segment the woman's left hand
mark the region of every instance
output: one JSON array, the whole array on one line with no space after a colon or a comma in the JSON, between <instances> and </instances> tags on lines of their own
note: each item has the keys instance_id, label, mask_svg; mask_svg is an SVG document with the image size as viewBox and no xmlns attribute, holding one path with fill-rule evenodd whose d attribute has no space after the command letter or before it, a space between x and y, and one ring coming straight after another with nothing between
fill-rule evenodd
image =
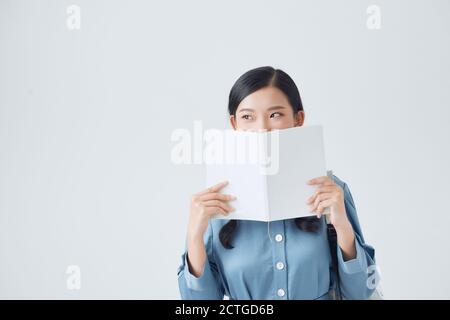
<instances>
[{"instance_id":1,"label":"woman's left hand","mask_svg":"<svg viewBox=\"0 0 450 320\"><path fill-rule=\"evenodd\" d=\"M306 183L309 185L319 185L319 186L312 196L307 200L307 204L310 205L310 212L315 212L318 218L320 218L326 207L330 207L330 221L336 229L337 227L348 225L349 221L346 213L344 199L344 190L338 185L328 176L322 176L310 180Z\"/></svg>"}]
</instances>

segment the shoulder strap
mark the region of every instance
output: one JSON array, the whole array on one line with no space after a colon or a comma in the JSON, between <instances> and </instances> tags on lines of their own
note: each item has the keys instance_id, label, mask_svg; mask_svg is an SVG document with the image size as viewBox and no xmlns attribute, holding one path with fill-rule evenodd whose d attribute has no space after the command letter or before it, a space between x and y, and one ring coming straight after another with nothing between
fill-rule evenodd
<instances>
[{"instance_id":1,"label":"shoulder strap","mask_svg":"<svg viewBox=\"0 0 450 320\"><path fill-rule=\"evenodd\" d=\"M340 300L342 299L340 284L340 280L338 264L337 247L337 236L336 231L333 225L332 224L327 222L327 234L330 252L331 256L332 264L332 268L334 273L336 277L336 291L337 299ZM328 220L327 214L326 216L327 220Z\"/></svg>"}]
</instances>

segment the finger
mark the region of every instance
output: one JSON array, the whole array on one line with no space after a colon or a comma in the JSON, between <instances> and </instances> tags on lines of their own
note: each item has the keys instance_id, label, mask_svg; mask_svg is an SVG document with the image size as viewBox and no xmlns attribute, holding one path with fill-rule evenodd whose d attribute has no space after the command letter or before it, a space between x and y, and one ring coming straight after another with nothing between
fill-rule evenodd
<instances>
[{"instance_id":1,"label":"finger","mask_svg":"<svg viewBox=\"0 0 450 320\"><path fill-rule=\"evenodd\" d=\"M216 207L212 206L211 207L207 207L205 208L205 212L209 217L214 216L218 214L221 214L227 216L229 215L229 212L220 207Z\"/></svg>"},{"instance_id":2,"label":"finger","mask_svg":"<svg viewBox=\"0 0 450 320\"><path fill-rule=\"evenodd\" d=\"M235 200L236 198L235 196L227 194L217 193L219 192L215 192L213 193L207 193L203 195L200 195L198 199L202 201L211 200L221 200L226 201Z\"/></svg>"},{"instance_id":3,"label":"finger","mask_svg":"<svg viewBox=\"0 0 450 320\"><path fill-rule=\"evenodd\" d=\"M233 208L225 203L219 200L211 200L207 201L204 201L203 204L206 207L211 207L213 206L220 207L226 211L229 212L234 211L234 208Z\"/></svg>"},{"instance_id":4,"label":"finger","mask_svg":"<svg viewBox=\"0 0 450 320\"><path fill-rule=\"evenodd\" d=\"M333 194L331 193L323 193L321 194L320 194L316 197L314 202L310 207L310 212L312 212L316 210L320 202L328 199L332 197Z\"/></svg>"},{"instance_id":5,"label":"finger","mask_svg":"<svg viewBox=\"0 0 450 320\"><path fill-rule=\"evenodd\" d=\"M322 215L324 210L328 207L329 207L333 204L333 200L331 199L326 199L328 200L321 201L316 210L318 214Z\"/></svg>"},{"instance_id":6,"label":"finger","mask_svg":"<svg viewBox=\"0 0 450 320\"><path fill-rule=\"evenodd\" d=\"M216 192L218 191L228 184L228 181L223 181L206 189L196 194L198 196L208 193L212 192Z\"/></svg>"},{"instance_id":7,"label":"finger","mask_svg":"<svg viewBox=\"0 0 450 320\"><path fill-rule=\"evenodd\" d=\"M335 190L335 186L334 186L326 185L328 186L323 186L318 188L311 197L308 198L306 203L308 204L312 203L319 194L328 192L332 192Z\"/></svg>"},{"instance_id":8,"label":"finger","mask_svg":"<svg viewBox=\"0 0 450 320\"><path fill-rule=\"evenodd\" d=\"M326 176L321 176L319 177L318 177L311 179L307 181L307 184L312 185L320 184L327 185L333 185L334 183L331 179L330 177Z\"/></svg>"}]
</instances>

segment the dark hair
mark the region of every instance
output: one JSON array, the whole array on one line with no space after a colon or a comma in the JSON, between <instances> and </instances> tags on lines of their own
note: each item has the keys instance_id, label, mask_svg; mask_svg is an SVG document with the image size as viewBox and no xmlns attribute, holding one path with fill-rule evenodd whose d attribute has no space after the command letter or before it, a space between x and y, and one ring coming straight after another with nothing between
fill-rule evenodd
<instances>
[{"instance_id":1,"label":"dark hair","mask_svg":"<svg viewBox=\"0 0 450 320\"><path fill-rule=\"evenodd\" d=\"M235 115L239 105L244 98L256 91L263 88L272 86L281 90L286 96L295 114L299 111L303 111L303 107L299 91L296 85L290 76L283 71L269 66L265 66L250 70L240 76L231 89L229 96L228 111L230 115ZM225 248L229 249L233 248L230 242L233 234L237 226L237 220L231 220L220 229L219 236L220 241ZM294 220L297 227L301 230L309 232L314 232L318 231L320 224L320 220L315 217L302 217Z\"/></svg>"}]
</instances>

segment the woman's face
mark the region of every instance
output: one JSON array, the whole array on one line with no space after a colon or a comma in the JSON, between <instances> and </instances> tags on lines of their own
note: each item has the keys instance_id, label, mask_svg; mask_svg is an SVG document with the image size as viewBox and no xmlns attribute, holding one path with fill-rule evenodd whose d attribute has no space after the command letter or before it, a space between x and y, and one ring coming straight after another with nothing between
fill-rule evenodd
<instances>
[{"instance_id":1,"label":"woman's face","mask_svg":"<svg viewBox=\"0 0 450 320\"><path fill-rule=\"evenodd\" d=\"M300 111L294 114L293 109L284 93L279 89L275 87L266 87L252 93L242 100L237 109L235 115L230 115L230 120L232 127L236 130L247 130L252 131L265 130L269 131L273 129L283 129L303 125L304 119L304 112Z\"/></svg>"}]
</instances>

